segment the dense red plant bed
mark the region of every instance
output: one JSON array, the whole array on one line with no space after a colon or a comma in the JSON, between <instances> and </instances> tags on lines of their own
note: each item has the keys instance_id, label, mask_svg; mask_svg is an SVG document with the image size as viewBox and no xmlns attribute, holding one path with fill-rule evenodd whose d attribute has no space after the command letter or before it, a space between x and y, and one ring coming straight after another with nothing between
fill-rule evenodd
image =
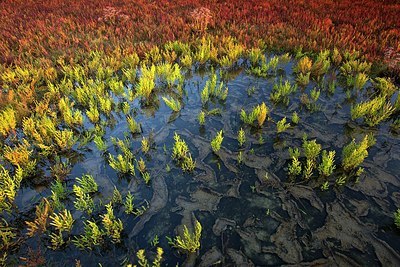
<instances>
[{"instance_id":1,"label":"dense red plant bed","mask_svg":"<svg viewBox=\"0 0 400 267\"><path fill-rule=\"evenodd\" d=\"M53 0L44 1L24 0L11 0L2 2L0 9L0 51L2 63L24 62L37 58L55 59L59 56L72 56L79 51L85 52L95 49L114 50L117 46L127 50L147 49L150 45L163 43L169 40L178 39L186 41L196 38L205 31L214 35L231 35L247 45L251 45L262 38L270 48L289 50L302 46L306 50L314 51L329 48L337 47L342 50L359 50L370 60L383 60L386 49L391 49L396 52L400 51L400 5L398 1L354 0L333 1L329 0L313 0L309 1L293 0L288 1L280 0L258 1L254 0L218 1L173 1L117 0L75 1ZM209 9L211 17L203 25L197 25L199 17L195 17L193 11L201 7Z\"/></svg>"}]
</instances>

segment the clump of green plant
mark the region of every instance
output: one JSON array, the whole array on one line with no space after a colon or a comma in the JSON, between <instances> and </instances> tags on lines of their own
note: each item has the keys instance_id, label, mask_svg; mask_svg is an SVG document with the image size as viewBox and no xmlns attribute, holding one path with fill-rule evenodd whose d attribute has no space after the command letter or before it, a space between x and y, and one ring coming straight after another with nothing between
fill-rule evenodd
<instances>
[{"instance_id":1,"label":"clump of green plant","mask_svg":"<svg viewBox=\"0 0 400 267\"><path fill-rule=\"evenodd\" d=\"M175 132L174 137L175 142L174 144L172 154L172 158L178 162L181 168L185 171L193 171L195 167L195 161L193 160L188 147L185 141L176 133Z\"/></svg>"},{"instance_id":2,"label":"clump of green plant","mask_svg":"<svg viewBox=\"0 0 400 267\"><path fill-rule=\"evenodd\" d=\"M301 166L301 164L298 158L299 157L297 157L293 155L292 158L292 162L289 164L288 169L288 174L292 176L296 176L300 174L302 169Z\"/></svg>"},{"instance_id":3,"label":"clump of green plant","mask_svg":"<svg viewBox=\"0 0 400 267\"><path fill-rule=\"evenodd\" d=\"M66 186L60 181L62 180L57 179L51 186L51 195L52 205L54 208L55 209L62 210L64 207L62 201L66 199L68 194Z\"/></svg>"},{"instance_id":4,"label":"clump of green plant","mask_svg":"<svg viewBox=\"0 0 400 267\"><path fill-rule=\"evenodd\" d=\"M240 146L244 146L243 145L246 141L245 131L241 128L240 129L238 132L237 139L238 141Z\"/></svg>"},{"instance_id":5,"label":"clump of green plant","mask_svg":"<svg viewBox=\"0 0 400 267\"><path fill-rule=\"evenodd\" d=\"M141 133L141 125L139 123L138 124L134 118L128 115L127 118L128 128L130 129L131 133L135 134L137 133Z\"/></svg>"},{"instance_id":6,"label":"clump of green plant","mask_svg":"<svg viewBox=\"0 0 400 267\"><path fill-rule=\"evenodd\" d=\"M17 193L20 187L20 184L24 176L23 175L23 170L19 167L17 167L17 168L14 175L10 175L9 171L6 169L1 165L0 166L0 213L4 211L11 211L12 206Z\"/></svg>"},{"instance_id":7,"label":"clump of green plant","mask_svg":"<svg viewBox=\"0 0 400 267\"><path fill-rule=\"evenodd\" d=\"M221 131L223 130L219 131L215 137L211 142L211 146L214 153L217 153L220 149L223 139L223 131Z\"/></svg>"},{"instance_id":8,"label":"clump of green plant","mask_svg":"<svg viewBox=\"0 0 400 267\"><path fill-rule=\"evenodd\" d=\"M107 143L103 140L101 136L97 135L95 135L95 138L94 136L93 141L98 149L100 150L98 151L104 152L106 151L108 147L107 148Z\"/></svg>"},{"instance_id":9,"label":"clump of green plant","mask_svg":"<svg viewBox=\"0 0 400 267\"><path fill-rule=\"evenodd\" d=\"M374 126L387 119L394 113L395 109L391 104L386 98L385 96L379 96L368 101L362 102L357 104L351 108L351 118L354 120L359 118L363 118L365 122L369 126Z\"/></svg>"},{"instance_id":10,"label":"clump of green plant","mask_svg":"<svg viewBox=\"0 0 400 267\"><path fill-rule=\"evenodd\" d=\"M98 246L98 245L102 244L103 240L104 233L96 223L97 222L93 221L87 220L84 224L84 233L81 235L75 237L72 241L75 245L77 248L82 250L87 249L92 250L94 246Z\"/></svg>"},{"instance_id":11,"label":"clump of green plant","mask_svg":"<svg viewBox=\"0 0 400 267\"><path fill-rule=\"evenodd\" d=\"M243 122L250 125L253 125L254 121L257 120L257 123L259 127L261 127L265 121L267 117L269 111L268 108L264 102L263 103L254 107L252 111L251 111L248 115L244 109L241 110L240 117Z\"/></svg>"},{"instance_id":12,"label":"clump of green plant","mask_svg":"<svg viewBox=\"0 0 400 267\"><path fill-rule=\"evenodd\" d=\"M396 227L400 229L400 209L396 209L398 210L394 213L394 222L396 226Z\"/></svg>"},{"instance_id":13,"label":"clump of green plant","mask_svg":"<svg viewBox=\"0 0 400 267\"><path fill-rule=\"evenodd\" d=\"M140 77L136 87L136 96L141 97L144 104L149 105L151 99L151 95L155 87L156 68L154 64L153 64L149 67L145 66L147 65L142 65L141 72L142 75Z\"/></svg>"},{"instance_id":14,"label":"clump of green plant","mask_svg":"<svg viewBox=\"0 0 400 267\"><path fill-rule=\"evenodd\" d=\"M322 152L322 157L321 162L318 168L319 173L324 176L327 177L331 175L336 167L334 163L335 151L331 151L327 152L328 151L324 150Z\"/></svg>"},{"instance_id":15,"label":"clump of green plant","mask_svg":"<svg viewBox=\"0 0 400 267\"><path fill-rule=\"evenodd\" d=\"M133 201L134 199L133 195L129 192L128 192L127 196L126 194L124 205L125 209L125 213L128 214L133 214L135 210Z\"/></svg>"},{"instance_id":16,"label":"clump of green plant","mask_svg":"<svg viewBox=\"0 0 400 267\"><path fill-rule=\"evenodd\" d=\"M286 131L291 126L290 123L286 123L286 118L285 116L282 120L278 121L276 125L277 125L277 133L280 133Z\"/></svg>"},{"instance_id":17,"label":"clump of green plant","mask_svg":"<svg viewBox=\"0 0 400 267\"><path fill-rule=\"evenodd\" d=\"M323 50L318 54L317 58L313 64L311 68L311 77L312 77L317 80L320 80L323 75L328 72L328 71L330 67L330 60L329 55L330 57L330 51L328 50Z\"/></svg>"},{"instance_id":18,"label":"clump of green plant","mask_svg":"<svg viewBox=\"0 0 400 267\"><path fill-rule=\"evenodd\" d=\"M114 214L113 208L111 203L105 205L106 207L106 214L100 216L102 219L102 223L105 230L105 232L111 239L113 243L120 243L121 239L121 233L123 229L123 224L121 220L116 218Z\"/></svg>"},{"instance_id":19,"label":"clump of green plant","mask_svg":"<svg viewBox=\"0 0 400 267\"><path fill-rule=\"evenodd\" d=\"M291 85L289 81L287 80L283 83L281 79L279 83L280 84L274 84L272 91L270 95L270 100L275 103L282 103L286 105L286 107L289 103L289 98L288 96L293 93L297 91L297 85Z\"/></svg>"},{"instance_id":20,"label":"clump of green plant","mask_svg":"<svg viewBox=\"0 0 400 267\"><path fill-rule=\"evenodd\" d=\"M226 86L224 89L224 83L220 82L219 86L217 86L217 76L215 72L213 71L210 78L206 83L201 93L201 99L203 106L207 103L210 98L216 98L225 101L227 97L228 93L228 89Z\"/></svg>"},{"instance_id":21,"label":"clump of green plant","mask_svg":"<svg viewBox=\"0 0 400 267\"><path fill-rule=\"evenodd\" d=\"M172 97L170 98L164 97L162 97L162 98L168 107L175 112L179 112L181 109L181 105L179 101L180 100L176 100Z\"/></svg>"},{"instance_id":22,"label":"clump of green plant","mask_svg":"<svg viewBox=\"0 0 400 267\"><path fill-rule=\"evenodd\" d=\"M299 123L300 119L300 118L297 113L298 112L293 112L291 120L292 120L292 123L297 125Z\"/></svg>"},{"instance_id":23,"label":"clump of green plant","mask_svg":"<svg viewBox=\"0 0 400 267\"><path fill-rule=\"evenodd\" d=\"M51 233L50 236L50 240L52 244L52 249L57 249L61 247L65 242L63 236L63 232L70 233L74 222L71 212L65 209L63 211L58 214L54 214L50 216L51 221L50 225L54 226L58 233Z\"/></svg>"},{"instance_id":24,"label":"clump of green plant","mask_svg":"<svg viewBox=\"0 0 400 267\"><path fill-rule=\"evenodd\" d=\"M145 250L143 249L139 250L136 255L139 261L138 262L139 266L142 267L160 267L161 265L162 257L163 253L163 249L161 247L157 247L157 250L156 255L151 265L149 263L145 255ZM135 267L130 264L128 264L128 267Z\"/></svg>"},{"instance_id":25,"label":"clump of green plant","mask_svg":"<svg viewBox=\"0 0 400 267\"><path fill-rule=\"evenodd\" d=\"M206 115L204 111L200 111L198 115L198 120L200 125L204 125L205 123L205 117Z\"/></svg>"},{"instance_id":26,"label":"clump of green plant","mask_svg":"<svg viewBox=\"0 0 400 267\"><path fill-rule=\"evenodd\" d=\"M83 188L80 186L74 185L73 188L73 192L74 192L76 196L76 200L74 202L74 207L78 210L85 212L87 212L90 216L93 212L95 207L93 200L89 194L90 193L85 192Z\"/></svg>"},{"instance_id":27,"label":"clump of green plant","mask_svg":"<svg viewBox=\"0 0 400 267\"><path fill-rule=\"evenodd\" d=\"M127 155L118 154L116 158L111 154L109 154L109 164L113 169L122 174L128 174L135 175L135 171L133 163L133 159L131 156Z\"/></svg>"},{"instance_id":28,"label":"clump of green plant","mask_svg":"<svg viewBox=\"0 0 400 267\"><path fill-rule=\"evenodd\" d=\"M244 158L242 150L241 152L240 150L237 156L237 161L239 165L243 162Z\"/></svg>"},{"instance_id":29,"label":"clump of green plant","mask_svg":"<svg viewBox=\"0 0 400 267\"><path fill-rule=\"evenodd\" d=\"M354 139L347 145L343 148L342 155L342 167L343 167L345 171L349 171L354 170L363 163L363 162L368 155L368 148L372 146L373 145L375 141L373 137L374 136L366 135L360 143L357 143Z\"/></svg>"},{"instance_id":30,"label":"clump of green plant","mask_svg":"<svg viewBox=\"0 0 400 267\"><path fill-rule=\"evenodd\" d=\"M87 175L83 175L82 178L76 178L76 180L79 185L82 189L84 193L94 193L98 191L98 186L93 176L86 174ZM76 186L78 185L73 185Z\"/></svg>"},{"instance_id":31,"label":"clump of green plant","mask_svg":"<svg viewBox=\"0 0 400 267\"><path fill-rule=\"evenodd\" d=\"M173 239L172 239L168 237L167 236L168 242L171 246L175 248L180 249L189 253L193 253L197 251L200 247L200 243L202 228L201 223L196 220L195 224L194 233L191 234L188 229L186 225L184 225L183 234L183 236L177 236Z\"/></svg>"},{"instance_id":32,"label":"clump of green plant","mask_svg":"<svg viewBox=\"0 0 400 267\"><path fill-rule=\"evenodd\" d=\"M11 133L15 132L16 124L17 124L16 117L16 112L10 107L5 109L0 113L0 133L4 136L6 136Z\"/></svg>"},{"instance_id":33,"label":"clump of green plant","mask_svg":"<svg viewBox=\"0 0 400 267\"><path fill-rule=\"evenodd\" d=\"M321 145L316 142L316 139L309 141L307 140L307 136L304 136L303 139L303 145L302 143L303 152L306 158L311 160L315 162L321 150Z\"/></svg>"},{"instance_id":34,"label":"clump of green plant","mask_svg":"<svg viewBox=\"0 0 400 267\"><path fill-rule=\"evenodd\" d=\"M143 137L141 141L141 149L143 153L147 154L149 152L150 148L150 143L149 138Z\"/></svg>"}]
</instances>

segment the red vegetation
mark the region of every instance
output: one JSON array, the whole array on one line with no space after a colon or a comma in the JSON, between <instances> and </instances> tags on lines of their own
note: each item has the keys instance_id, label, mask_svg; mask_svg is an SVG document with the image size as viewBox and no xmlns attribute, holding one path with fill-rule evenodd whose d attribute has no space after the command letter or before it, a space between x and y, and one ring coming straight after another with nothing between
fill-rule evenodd
<instances>
[{"instance_id":1,"label":"red vegetation","mask_svg":"<svg viewBox=\"0 0 400 267\"><path fill-rule=\"evenodd\" d=\"M105 50L113 50L120 48L130 51L147 49L154 44L162 44L169 40L179 39L185 41L193 40L205 31L212 35L230 35L247 45L252 45L260 39L264 40L269 48L289 50L302 46L304 50L313 51L336 47L342 50L359 50L371 60L384 60L385 51L392 50L392 54L400 52L400 4L394 0L343 0L339 1L327 0L258 0L193 1L161 0L157 1L143 0L79 0L75 1L53 0L7 0L0 3L0 63L20 63L30 61L34 58L44 58L53 60L59 56L76 57L78 51L85 52L96 49Z\"/></svg>"}]
</instances>

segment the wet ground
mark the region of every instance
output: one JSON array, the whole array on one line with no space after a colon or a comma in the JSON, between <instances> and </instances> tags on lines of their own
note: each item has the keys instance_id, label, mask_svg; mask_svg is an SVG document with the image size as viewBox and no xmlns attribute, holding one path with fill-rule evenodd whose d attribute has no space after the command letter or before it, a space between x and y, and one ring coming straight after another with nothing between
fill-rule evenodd
<instances>
[{"instance_id":1,"label":"wet ground","mask_svg":"<svg viewBox=\"0 0 400 267\"><path fill-rule=\"evenodd\" d=\"M320 84L312 82L292 95L288 106L272 104L269 98L273 85L281 79L293 82L295 78L292 72L293 62L282 64L266 78L253 77L240 67L227 71L217 70L218 77L229 87L229 93L225 102L212 101L203 109L221 108L221 114L207 116L205 125L200 127L197 116L202 108L200 93L211 72L191 69L187 72L184 87L186 94L182 97L183 109L176 115L161 100L162 93L158 94L158 106L142 107L137 99L131 103L131 112L142 126L143 135L130 136L124 114L113 112L113 126L107 127L108 152L116 154L116 148L111 144L110 137L130 138L132 151L144 158L152 179L148 187L139 176L121 177L107 164L107 155L100 152L92 142L82 148L76 148L76 162L67 180L68 188L72 188L75 178L87 173L94 176L101 190L95 197L95 203L107 203L111 197L115 186L124 197L129 191L135 196L135 204L149 203L149 209L140 217L125 214L122 208L115 208L115 215L123 221L124 227L122 244L108 243L91 251L79 251L71 244L61 250L54 251L46 247L46 239L30 238L17 254L24 254L29 246L41 249L49 265L70 267L78 258L83 266L112 266L133 261L136 250L145 248L150 256L156 250L150 243L157 234L165 253L163 265L174 266L178 264L205 266L217 265L230 266L303 265L356 266L400 266L400 246L398 240L400 234L393 222L393 213L400 205L400 175L400 137L389 131L389 122L382 123L376 128L366 127L350 120L350 107L363 93L353 94L349 99L338 81L334 94L327 93L327 83L336 79L335 70L331 70ZM321 144L323 149L335 150L337 168L326 191L320 190L321 182L316 174L309 181L288 179L287 168L290 161L288 147L301 147L304 133ZM369 156L362 165L366 169L359 179L350 179L342 186L335 185L335 180L339 174L342 148L354 138L358 140L371 131L378 142L369 150ZM195 218L203 225L200 252L188 256L169 247L165 236L175 236L184 224L192 229ZM196 162L194 173L184 173L171 158L174 132L178 133L187 143ZM270 109L270 117L260 129L244 126L239 117L241 109L248 110L264 101ZM19 193L17 202L22 211L28 213L39 198L50 194L49 188L27 187ZM312 111L300 103L300 96L315 87L321 88L321 95ZM286 116L289 122L294 110L300 115L300 123L281 133L276 132L276 122ZM65 206L72 210L76 222L72 234L76 235L82 232L84 214L73 209L73 193ZM221 150L216 154L211 151L210 141L222 128L224 136ZM142 136L151 136L154 145L147 156L142 155L139 148ZM245 129L247 141L243 147L239 147L236 134L241 127ZM244 155L243 163L239 164L236 159L240 150Z\"/></svg>"}]
</instances>

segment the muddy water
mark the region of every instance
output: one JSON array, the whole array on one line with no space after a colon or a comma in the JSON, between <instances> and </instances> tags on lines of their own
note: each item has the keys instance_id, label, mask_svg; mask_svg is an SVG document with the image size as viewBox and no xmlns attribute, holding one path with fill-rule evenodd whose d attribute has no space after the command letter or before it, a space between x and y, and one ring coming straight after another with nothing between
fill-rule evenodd
<instances>
[{"instance_id":1,"label":"muddy water","mask_svg":"<svg viewBox=\"0 0 400 267\"><path fill-rule=\"evenodd\" d=\"M91 251L79 251L71 244L61 250L55 251L45 248L45 240L29 239L18 253L24 254L28 246L41 248L49 264L71 266L77 258L83 266L93 266L98 263L108 266L137 261L134 256L138 249L146 249L150 257L156 251L150 243L157 234L164 251L164 265L209 266L214 264L236 266L292 265L372 266L377 265L400 266L400 246L398 240L400 233L393 224L393 213L400 205L400 174L400 146L399 137L387 131L389 123L382 123L378 128L370 129L350 121L350 102L340 85L332 96L323 88L315 111L308 111L299 101L301 93L307 93L314 87L322 87L313 82L290 97L289 106L273 105L268 98L273 86L280 78L294 80L290 64L279 66L279 70L266 79L249 76L244 70L237 70L225 81L230 91L225 103L211 101L205 109L221 108L222 114L207 117L205 126L200 126L196 117L202 108L200 97L200 92L209 77L209 73L198 73L193 70L185 81L184 87L186 94L183 98L183 108L179 114L173 114L160 98L158 108L141 108L137 100L131 104L136 115L135 119L142 124L143 136L152 136L154 144L148 156L144 158L151 175L151 186L146 186L140 177L121 177L109 167L105 156L100 153L92 142L79 152L85 154L82 160L74 166L68 180L68 187L72 188L74 178L86 173L91 173L99 184L100 192L95 198L96 203L109 201L116 186L124 197L130 191L135 197L135 204L149 203L149 209L139 218L124 213L122 207L115 208L115 215L124 222L123 243L115 245L108 243ZM342 186L335 186L335 176L331 180L329 191L320 191L321 181L315 176L309 181L288 179L286 174L289 161L288 147L301 147L303 133L307 134L309 139L317 139L323 149L336 150L336 165L340 163L341 149L354 138L358 139L368 132L374 132L377 141L363 165L365 172L358 180L352 179ZM182 254L169 247L165 236L175 236L186 224L191 230L195 219L199 220L203 227L200 252L189 255ZM174 131L187 142L197 167L193 173L184 173L171 159ZM239 118L240 109L249 110L264 100L270 109L270 118L261 129L252 129L243 125ZM131 149L139 153L141 136L130 137L123 115L114 113L115 126L107 128L107 136L110 145L108 152L115 153L115 148L111 145L110 137L131 138ZM28 207L33 200L49 194L49 189L35 190L27 188L19 196L19 205ZM283 133L277 134L275 122L285 117L289 119L295 110L300 115L300 123ZM222 129L225 135L221 150L216 155L211 151L210 141ZM88 217L76 211L72 213L77 222L73 229L74 236L82 232L82 220ZM247 141L241 149L237 141L237 132L241 127L245 128ZM237 163L238 151L243 151L244 159L242 164ZM73 210L73 195L66 207ZM335 75L326 75L327 81Z\"/></svg>"}]
</instances>

